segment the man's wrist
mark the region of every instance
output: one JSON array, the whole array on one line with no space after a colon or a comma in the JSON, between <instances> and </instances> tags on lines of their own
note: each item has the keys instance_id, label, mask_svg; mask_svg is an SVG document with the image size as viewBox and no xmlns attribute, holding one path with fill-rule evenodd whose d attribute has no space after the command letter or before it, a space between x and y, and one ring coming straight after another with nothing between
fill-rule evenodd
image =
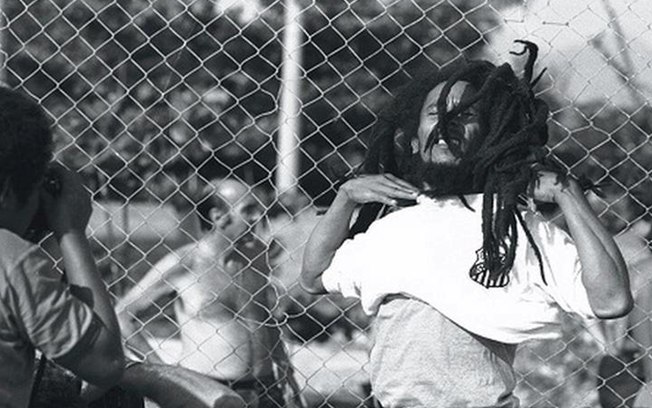
<instances>
[{"instance_id":1,"label":"man's wrist","mask_svg":"<svg viewBox=\"0 0 652 408\"><path fill-rule=\"evenodd\" d=\"M557 204L561 207L571 204L577 203L578 198L584 198L583 193L575 180L569 178L555 194L554 199Z\"/></svg>"},{"instance_id":2,"label":"man's wrist","mask_svg":"<svg viewBox=\"0 0 652 408\"><path fill-rule=\"evenodd\" d=\"M65 239L86 239L85 230L71 226L66 228L57 228L54 232L56 239L60 242Z\"/></svg>"},{"instance_id":3,"label":"man's wrist","mask_svg":"<svg viewBox=\"0 0 652 408\"><path fill-rule=\"evenodd\" d=\"M351 199L351 197L346 188L343 186L339 190L333 203L344 207L349 208L352 210L356 207L357 203Z\"/></svg>"}]
</instances>

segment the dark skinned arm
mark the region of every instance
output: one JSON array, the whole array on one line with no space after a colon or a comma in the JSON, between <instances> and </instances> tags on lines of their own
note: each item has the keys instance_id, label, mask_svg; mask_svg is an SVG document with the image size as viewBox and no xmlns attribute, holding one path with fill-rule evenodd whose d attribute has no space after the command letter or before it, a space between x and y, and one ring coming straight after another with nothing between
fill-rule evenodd
<instances>
[{"instance_id":1,"label":"dark skinned arm","mask_svg":"<svg viewBox=\"0 0 652 408\"><path fill-rule=\"evenodd\" d=\"M626 315L633 308L633 298L630 290L629 279L625 262L611 235L603 225L594 213L577 182L572 179L566 179L555 173L542 171L539 175L534 192L534 198L539 201L556 203L559 207L565 218L570 233L575 243L582 268L582 282L587 292L590 306L597 317L604 319L617 318Z\"/></svg>"}]
</instances>

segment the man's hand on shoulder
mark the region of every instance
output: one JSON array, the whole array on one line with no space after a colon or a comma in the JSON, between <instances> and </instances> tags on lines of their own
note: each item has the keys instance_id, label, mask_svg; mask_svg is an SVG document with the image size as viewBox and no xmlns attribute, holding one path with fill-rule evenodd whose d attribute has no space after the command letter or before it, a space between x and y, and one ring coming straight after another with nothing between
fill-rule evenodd
<instances>
[{"instance_id":1,"label":"man's hand on shoulder","mask_svg":"<svg viewBox=\"0 0 652 408\"><path fill-rule=\"evenodd\" d=\"M530 195L534 200L545 203L558 203L567 196L573 195L577 196L583 194L576 180L572 178L562 174L548 170L539 170L530 187Z\"/></svg>"},{"instance_id":2,"label":"man's hand on shoulder","mask_svg":"<svg viewBox=\"0 0 652 408\"><path fill-rule=\"evenodd\" d=\"M341 186L340 191L350 202L357 204L362 204L376 202L392 206L396 206L399 200L415 200L419 193L418 189L409 183L391 174L380 174L378 175L363 175L349 180Z\"/></svg>"},{"instance_id":3,"label":"man's hand on shoulder","mask_svg":"<svg viewBox=\"0 0 652 408\"><path fill-rule=\"evenodd\" d=\"M381 203L392 206L396 206L399 200L415 200L419 193L418 189L409 183L390 174L381 174L379 175L364 175L348 180L341 186L335 199L328 211L324 214L316 226L305 246L301 279L301 285L310 293L317 294L326 292L321 279L322 274L330 265L336 252L347 237L349 232L349 225L355 208L358 204L375 203Z\"/></svg>"}]
</instances>

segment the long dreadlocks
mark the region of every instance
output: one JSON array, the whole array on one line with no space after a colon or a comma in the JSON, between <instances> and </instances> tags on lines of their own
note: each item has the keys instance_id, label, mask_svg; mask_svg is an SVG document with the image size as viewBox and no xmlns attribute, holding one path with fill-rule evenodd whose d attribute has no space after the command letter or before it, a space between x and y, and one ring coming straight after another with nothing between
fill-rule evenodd
<instances>
[{"instance_id":1,"label":"long dreadlocks","mask_svg":"<svg viewBox=\"0 0 652 408\"><path fill-rule=\"evenodd\" d=\"M449 144L458 116L473 105L478 112L480 131L463 156L460 164L472 168L472 181L465 191L456 192L463 201L463 193L484 192L482 211L483 245L470 271L470 278L487 287L501 287L509 284L509 273L515 260L517 241L517 223L521 224L538 259L544 281L541 254L516 206L537 175L532 165L542 162L545 154L543 149L548 137L547 127L548 107L544 102L534 96L533 89L543 72L533 80L533 69L538 53L538 47L531 42L516 40L526 48L518 55L528 54L523 77L518 79L509 64L496 66L486 61L472 61L459 66L451 66L417 79L406 86L386 109L381 112L372 132L373 141L359 172L367 174L390 173L398 177L405 177L410 161L415 159L406 147L396 143L396 133L403 132L408 141L417 136L421 108L428 92L438 84L445 82L437 103L438 111L437 132L432 133L425 147L430 148L439 136ZM465 98L451 110L447 112L447 97L454 84L460 81L468 81L477 92L469 98ZM382 204L368 204L363 207L351 233L363 232L381 214ZM442 194L436 190L424 193L434 196Z\"/></svg>"}]
</instances>

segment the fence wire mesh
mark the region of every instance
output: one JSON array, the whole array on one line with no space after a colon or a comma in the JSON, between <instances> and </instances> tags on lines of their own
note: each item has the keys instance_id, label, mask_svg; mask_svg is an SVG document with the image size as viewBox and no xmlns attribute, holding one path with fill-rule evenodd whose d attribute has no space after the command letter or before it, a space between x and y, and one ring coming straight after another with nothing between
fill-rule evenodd
<instances>
[{"instance_id":1,"label":"fence wire mesh","mask_svg":"<svg viewBox=\"0 0 652 408\"><path fill-rule=\"evenodd\" d=\"M652 7L647 1L587 0L568 2L561 0L332 0L3 0L0 27L2 81L37 98L55 123L56 159L82 173L97 202L90 229L103 277L119 304L128 309L135 333L143 333L162 360L207 370L226 364L229 368L212 372L216 378L242 369L244 350L225 329L205 328L221 320L197 322L210 314L241 313L246 324L260 324L270 330L281 329L300 389L309 405L372 406L365 369L371 323L355 302L335 296L317 297L306 294L297 283L303 246L316 219L316 209L329 203L338 177L360 163L376 112L398 87L424 68L444 66L461 57L520 62L509 55L514 39L527 39L541 46L537 70L548 68L537 89L551 106L549 151L572 173L603 183L604 196L591 198L603 221L615 235L629 265L638 306L628 318L587 328L584 322L567 317L560 340L528 343L520 347L516 363L519 379L517 393L526 407L589 407L618 406L631 394L609 391L642 384L652 334L629 335L649 328L648 282L651 276L649 212L652 205L652 154L649 98L652 75ZM255 235L266 243L271 272L260 266L251 280L238 270L221 278L209 277L191 261L212 256L219 263L237 262L218 252L199 252L201 192L216 178L239 180L255 192L255 202L265 210L266 226ZM239 254L250 260L264 251L253 240ZM242 200L227 207L246 217L256 211L241 207ZM171 275L169 263L182 266L184 279ZM129 294L133 308L119 301ZM607 354L615 356L610 366L602 357ZM616 405L607 405L605 398L615 398Z\"/></svg>"}]
</instances>

